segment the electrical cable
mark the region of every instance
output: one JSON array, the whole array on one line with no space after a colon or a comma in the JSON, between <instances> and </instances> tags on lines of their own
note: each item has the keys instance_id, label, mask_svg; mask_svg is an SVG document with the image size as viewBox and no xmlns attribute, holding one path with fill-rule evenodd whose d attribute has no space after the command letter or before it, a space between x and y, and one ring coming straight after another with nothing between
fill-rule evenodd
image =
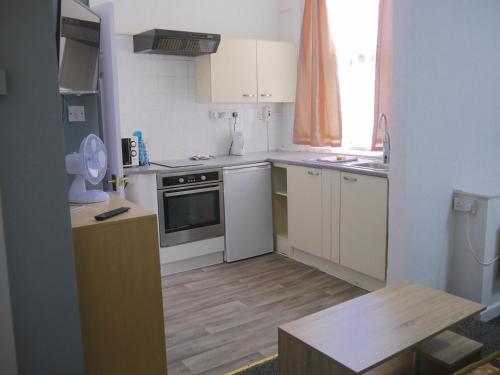
<instances>
[{"instance_id":1,"label":"electrical cable","mask_svg":"<svg viewBox=\"0 0 500 375\"><path fill-rule=\"evenodd\" d=\"M269 120L267 116L266 117L266 124L267 140L267 152L271 151L270 150L270 146L269 133Z\"/></svg>"},{"instance_id":2,"label":"electrical cable","mask_svg":"<svg viewBox=\"0 0 500 375\"><path fill-rule=\"evenodd\" d=\"M489 266L496 262L496 261L500 259L500 254L490 261L486 262L481 260L477 253L473 248L470 236L470 213L466 213L466 240L468 248L468 249L472 255L476 262L483 266Z\"/></svg>"},{"instance_id":3,"label":"electrical cable","mask_svg":"<svg viewBox=\"0 0 500 375\"><path fill-rule=\"evenodd\" d=\"M234 141L234 136L236 127L237 117L238 116L232 116L234 117L233 130L233 136L231 140L231 143L229 149L228 155L231 155L231 153Z\"/></svg>"}]
</instances>

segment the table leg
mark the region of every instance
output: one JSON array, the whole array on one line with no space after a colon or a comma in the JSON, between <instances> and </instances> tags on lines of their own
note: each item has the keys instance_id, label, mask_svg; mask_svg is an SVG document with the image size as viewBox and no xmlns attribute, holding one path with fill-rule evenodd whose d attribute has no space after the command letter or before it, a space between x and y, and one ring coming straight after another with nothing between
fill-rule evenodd
<instances>
[{"instance_id":1,"label":"table leg","mask_svg":"<svg viewBox=\"0 0 500 375\"><path fill-rule=\"evenodd\" d=\"M420 373L420 355L418 351L414 351L413 353L413 357L412 374L415 375L419 375Z\"/></svg>"}]
</instances>

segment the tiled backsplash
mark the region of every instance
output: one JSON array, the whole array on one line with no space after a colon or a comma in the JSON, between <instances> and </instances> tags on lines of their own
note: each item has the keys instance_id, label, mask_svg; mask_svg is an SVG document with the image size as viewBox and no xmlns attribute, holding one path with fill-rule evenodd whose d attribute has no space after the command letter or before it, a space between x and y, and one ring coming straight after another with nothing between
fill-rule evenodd
<instances>
[{"instance_id":1,"label":"tiled backsplash","mask_svg":"<svg viewBox=\"0 0 500 375\"><path fill-rule=\"evenodd\" d=\"M159 160L181 158L202 153L217 155L227 154L230 144L233 119L214 120L209 118L209 110L230 110L239 112L236 129L244 132L247 152L267 150L267 131L265 122L259 119L264 106L259 104L200 104L195 101L196 82L195 78L194 59L189 57L145 54L133 54L132 36L121 35L117 36L119 93L122 137L130 136L135 130L142 130L149 147L151 160ZM270 149L282 148L282 111L289 105L271 104L272 118L269 125L269 141Z\"/></svg>"}]
</instances>

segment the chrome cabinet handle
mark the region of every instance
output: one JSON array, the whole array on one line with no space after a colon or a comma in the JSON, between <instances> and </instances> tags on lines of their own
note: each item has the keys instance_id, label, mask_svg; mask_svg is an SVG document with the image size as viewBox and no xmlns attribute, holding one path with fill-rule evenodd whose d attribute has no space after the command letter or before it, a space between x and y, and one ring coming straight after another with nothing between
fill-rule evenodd
<instances>
[{"instance_id":1,"label":"chrome cabinet handle","mask_svg":"<svg viewBox=\"0 0 500 375\"><path fill-rule=\"evenodd\" d=\"M314 172L310 170L307 171L308 175L313 176L319 176L319 172Z\"/></svg>"},{"instance_id":2,"label":"chrome cabinet handle","mask_svg":"<svg viewBox=\"0 0 500 375\"><path fill-rule=\"evenodd\" d=\"M242 94L243 97L254 97L257 95L253 94Z\"/></svg>"},{"instance_id":3,"label":"chrome cabinet handle","mask_svg":"<svg viewBox=\"0 0 500 375\"><path fill-rule=\"evenodd\" d=\"M259 95L262 97L272 97L272 94L268 93L264 93L264 94Z\"/></svg>"},{"instance_id":4,"label":"chrome cabinet handle","mask_svg":"<svg viewBox=\"0 0 500 375\"><path fill-rule=\"evenodd\" d=\"M357 182L357 178L345 176L343 176L344 180L352 182Z\"/></svg>"}]
</instances>

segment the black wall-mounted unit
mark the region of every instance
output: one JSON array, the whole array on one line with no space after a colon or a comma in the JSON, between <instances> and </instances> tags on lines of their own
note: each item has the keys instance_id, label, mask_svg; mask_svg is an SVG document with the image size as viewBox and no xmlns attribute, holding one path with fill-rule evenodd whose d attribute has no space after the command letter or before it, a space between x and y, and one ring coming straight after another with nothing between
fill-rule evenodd
<instances>
[{"instance_id":1,"label":"black wall-mounted unit","mask_svg":"<svg viewBox=\"0 0 500 375\"><path fill-rule=\"evenodd\" d=\"M180 31L157 29L153 29L133 36L134 46L134 53L141 53L164 54L174 55L195 56L208 54L216 52L222 37L218 34L213 34L192 32Z\"/></svg>"}]
</instances>

